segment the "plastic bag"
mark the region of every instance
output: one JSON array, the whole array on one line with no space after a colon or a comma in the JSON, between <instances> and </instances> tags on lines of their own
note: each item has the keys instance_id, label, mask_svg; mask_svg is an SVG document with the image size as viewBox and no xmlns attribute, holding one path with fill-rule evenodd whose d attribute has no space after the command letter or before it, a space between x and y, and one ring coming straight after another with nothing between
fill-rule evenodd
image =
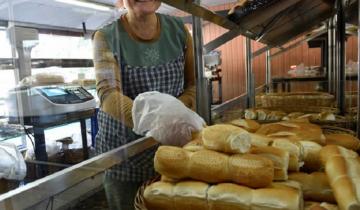
<instances>
[{"instance_id":1,"label":"plastic bag","mask_svg":"<svg viewBox=\"0 0 360 210\"><path fill-rule=\"evenodd\" d=\"M182 146L192 139L192 132L196 132L201 131L205 124L204 120L196 113L186 107L183 103L173 96L155 91L143 93L137 96L134 101L132 111L132 116L134 124L133 130L136 134L149 136L163 144L168 145Z\"/></svg>"},{"instance_id":2,"label":"plastic bag","mask_svg":"<svg viewBox=\"0 0 360 210\"><path fill-rule=\"evenodd\" d=\"M23 180L26 175L26 165L22 155L14 144L4 143L0 143L0 179L19 180Z\"/></svg>"}]
</instances>

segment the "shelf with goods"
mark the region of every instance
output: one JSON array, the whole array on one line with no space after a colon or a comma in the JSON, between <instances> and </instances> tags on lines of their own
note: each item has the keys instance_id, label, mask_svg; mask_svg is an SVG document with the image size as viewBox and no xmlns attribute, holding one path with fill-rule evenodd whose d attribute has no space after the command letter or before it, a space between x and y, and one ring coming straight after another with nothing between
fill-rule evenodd
<instances>
[{"instance_id":1,"label":"shelf with goods","mask_svg":"<svg viewBox=\"0 0 360 210\"><path fill-rule=\"evenodd\" d=\"M256 50L255 52L249 47L246 54L247 72L247 90L249 90L245 100L254 100L255 87L254 74L251 64L254 58L271 49L279 48L278 52L284 50L286 44L290 41L303 35L308 34L303 40L314 38L322 34L327 31L326 27L321 27L321 30L312 30L322 24L321 23L335 14L334 1L263 1L264 5L248 14L242 15L240 19L229 18L229 16L220 15L214 12L197 2L191 2L179 0L175 1L165 1L164 3L191 14L194 16L210 22L229 30L228 31L203 45L202 40L198 41L200 44L194 48L202 49L201 53L206 53L217 48L240 35L265 44L265 47ZM234 99L234 103L223 103L211 110L222 109L231 109L230 105L238 103L243 100L238 98ZM267 75L267 85L269 86L271 82L270 75ZM196 44L196 40L199 33L193 35ZM198 89L206 92L206 86ZM199 76L203 72L197 69ZM202 106L209 106L201 101ZM200 27L196 24L193 24L193 27ZM200 54L198 57L197 60L201 58ZM206 113L206 117L211 114ZM269 58L272 56L267 54ZM268 74L271 72L267 70ZM200 52L200 50L195 51Z\"/></svg>"}]
</instances>

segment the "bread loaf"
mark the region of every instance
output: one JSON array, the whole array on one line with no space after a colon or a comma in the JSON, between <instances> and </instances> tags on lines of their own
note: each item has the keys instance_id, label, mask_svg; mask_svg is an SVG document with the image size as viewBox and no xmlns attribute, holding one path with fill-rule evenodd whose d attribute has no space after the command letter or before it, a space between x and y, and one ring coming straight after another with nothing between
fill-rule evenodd
<instances>
[{"instance_id":1,"label":"bread loaf","mask_svg":"<svg viewBox=\"0 0 360 210\"><path fill-rule=\"evenodd\" d=\"M302 168L303 171L311 172L315 171L319 171L321 167L320 152L320 151L322 148L322 146L314 142L308 141L300 141L300 143L304 149L304 165Z\"/></svg>"},{"instance_id":2,"label":"bread loaf","mask_svg":"<svg viewBox=\"0 0 360 210\"><path fill-rule=\"evenodd\" d=\"M360 160L357 153L340 146L328 145L323 148L320 153L321 160L325 166L325 171L327 175L330 185L332 188L337 202L341 210L356 210L360 209Z\"/></svg>"},{"instance_id":3,"label":"bread loaf","mask_svg":"<svg viewBox=\"0 0 360 210\"><path fill-rule=\"evenodd\" d=\"M186 150L194 152L197 151L205 149L203 145L203 143L201 139L196 139L192 141L191 141L182 147Z\"/></svg>"},{"instance_id":4,"label":"bread loaf","mask_svg":"<svg viewBox=\"0 0 360 210\"><path fill-rule=\"evenodd\" d=\"M258 189L253 192L252 206L251 210L269 210L282 209L280 210L287 209L291 210L296 209L301 209L301 205L302 199L297 190L288 188L289 189L278 189L274 188L272 189L265 188L261 188L263 189Z\"/></svg>"},{"instance_id":5,"label":"bread loaf","mask_svg":"<svg viewBox=\"0 0 360 210\"><path fill-rule=\"evenodd\" d=\"M245 130L236 126L227 124L218 124L204 128L202 132L202 136L203 144L206 149L222 152L229 153L245 153L249 151L251 145L251 141L249 133Z\"/></svg>"},{"instance_id":6,"label":"bread loaf","mask_svg":"<svg viewBox=\"0 0 360 210\"><path fill-rule=\"evenodd\" d=\"M184 182L180 182L175 184L171 183L157 182L147 186L144 192L145 203L148 210L161 210L165 209L170 210L201 210L205 209L210 210L293 210L301 210L302 204L301 194L299 190L289 187L273 187L257 189L256 190L243 186L231 183L223 183L211 186L205 183L193 181L188 181Z\"/></svg>"},{"instance_id":7,"label":"bread loaf","mask_svg":"<svg viewBox=\"0 0 360 210\"><path fill-rule=\"evenodd\" d=\"M270 137L265 136L265 135L253 133L249 133L251 140L251 145L254 146L260 146L258 147L265 146L269 146L272 142L274 139Z\"/></svg>"},{"instance_id":8,"label":"bread loaf","mask_svg":"<svg viewBox=\"0 0 360 210\"><path fill-rule=\"evenodd\" d=\"M343 134L325 134L326 141L326 145L337 145L356 151L360 149L360 140L357 138L349 134L341 133Z\"/></svg>"},{"instance_id":9,"label":"bread loaf","mask_svg":"<svg viewBox=\"0 0 360 210\"><path fill-rule=\"evenodd\" d=\"M328 112L322 112L320 113L319 114L319 120L326 121L335 121L336 119L336 117L334 113Z\"/></svg>"},{"instance_id":10,"label":"bread loaf","mask_svg":"<svg viewBox=\"0 0 360 210\"><path fill-rule=\"evenodd\" d=\"M245 119L247 119L256 120L257 118L257 113L255 109L246 109L245 112Z\"/></svg>"},{"instance_id":11,"label":"bread loaf","mask_svg":"<svg viewBox=\"0 0 360 210\"><path fill-rule=\"evenodd\" d=\"M247 119L238 119L230 121L230 124L240 127L250 132L254 132L258 129L260 128L260 124L253 120Z\"/></svg>"},{"instance_id":12,"label":"bread loaf","mask_svg":"<svg viewBox=\"0 0 360 210\"><path fill-rule=\"evenodd\" d=\"M161 174L173 179L179 179L190 178L203 181L210 183L217 183L230 181L255 188L264 187L272 182L274 175L274 169L273 162L266 158L260 156L249 154L242 154L228 155L214 151L208 150L202 150L195 152L188 151L181 148L169 146L160 146L155 155L154 162L155 170Z\"/></svg>"},{"instance_id":13,"label":"bread loaf","mask_svg":"<svg viewBox=\"0 0 360 210\"><path fill-rule=\"evenodd\" d=\"M267 114L266 119L267 120L275 120L279 121L280 120L285 116L286 116L286 113L282 111L271 111L271 112Z\"/></svg>"},{"instance_id":14,"label":"bread loaf","mask_svg":"<svg viewBox=\"0 0 360 210\"><path fill-rule=\"evenodd\" d=\"M291 171L299 171L303 164L304 154L304 150L302 146L299 141L286 139L282 138L278 138L280 139L274 139L271 145L273 147L281 149L289 152L289 165L288 170Z\"/></svg>"},{"instance_id":15,"label":"bread loaf","mask_svg":"<svg viewBox=\"0 0 360 210\"><path fill-rule=\"evenodd\" d=\"M279 181L287 180L288 178L289 155L289 152L278 148L267 146L265 147L253 147L250 149L250 153L253 154L259 155L269 159L273 161L274 167L274 180Z\"/></svg>"},{"instance_id":16,"label":"bread loaf","mask_svg":"<svg viewBox=\"0 0 360 210\"><path fill-rule=\"evenodd\" d=\"M156 182L146 187L144 194L145 201L146 207L150 210L168 210L172 209L177 210L182 210L186 209L193 210L207 210L207 191L210 186L206 183L194 181L187 181L176 183L172 183L164 182Z\"/></svg>"},{"instance_id":17,"label":"bread loaf","mask_svg":"<svg viewBox=\"0 0 360 210\"><path fill-rule=\"evenodd\" d=\"M260 120L265 120L267 119L267 115L271 112L269 110L263 109L257 109L256 111L257 115L257 119Z\"/></svg>"},{"instance_id":18,"label":"bread loaf","mask_svg":"<svg viewBox=\"0 0 360 210\"><path fill-rule=\"evenodd\" d=\"M217 185L211 186L208 192L208 199L209 209L214 210L235 210L239 209L250 210L251 208L252 194L254 190L250 188L243 186L230 183L222 183Z\"/></svg>"},{"instance_id":19,"label":"bread loaf","mask_svg":"<svg viewBox=\"0 0 360 210\"><path fill-rule=\"evenodd\" d=\"M318 203L320 202L305 201L305 210L338 210L338 207L336 205L327 203L326 202Z\"/></svg>"},{"instance_id":20,"label":"bread loaf","mask_svg":"<svg viewBox=\"0 0 360 210\"><path fill-rule=\"evenodd\" d=\"M326 174L322 172L316 172L309 174L299 172L297 173L290 173L289 176L289 180L291 180L299 182L302 186L302 188L305 200L317 201L321 202L323 201L331 203L336 203L333 193L332 189L329 184Z\"/></svg>"},{"instance_id":21,"label":"bread loaf","mask_svg":"<svg viewBox=\"0 0 360 210\"><path fill-rule=\"evenodd\" d=\"M321 128L317 125L309 123L305 123L289 121L284 121L282 122L267 124L262 125L256 132L256 133L265 135L273 137L285 137L289 139L301 141L313 141L321 145L325 145L325 137L322 132Z\"/></svg>"}]
</instances>

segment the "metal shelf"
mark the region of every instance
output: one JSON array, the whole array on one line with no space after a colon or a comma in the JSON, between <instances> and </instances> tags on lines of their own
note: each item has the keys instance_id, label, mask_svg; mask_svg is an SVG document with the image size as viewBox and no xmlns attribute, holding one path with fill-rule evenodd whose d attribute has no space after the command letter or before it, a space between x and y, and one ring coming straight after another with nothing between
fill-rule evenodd
<instances>
[{"instance_id":1,"label":"metal shelf","mask_svg":"<svg viewBox=\"0 0 360 210\"><path fill-rule=\"evenodd\" d=\"M220 36L206 45L204 48L204 52L208 52L218 47L236 37L242 35L261 42L269 47L257 52L258 54L264 52L269 48L276 47L284 44L298 36L312 30L322 22L331 17L335 14L334 5L335 0L281 0L265 8L261 8L252 13L245 16L237 24L226 17L221 16L191 1L183 0L162 0L164 3L213 23L230 30L228 32Z\"/></svg>"}]
</instances>

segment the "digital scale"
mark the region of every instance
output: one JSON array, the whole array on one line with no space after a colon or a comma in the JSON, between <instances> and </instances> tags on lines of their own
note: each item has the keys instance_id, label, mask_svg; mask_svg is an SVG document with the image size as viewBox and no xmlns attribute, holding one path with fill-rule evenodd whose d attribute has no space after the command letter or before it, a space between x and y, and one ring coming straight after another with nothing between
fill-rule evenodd
<instances>
[{"instance_id":1,"label":"digital scale","mask_svg":"<svg viewBox=\"0 0 360 210\"><path fill-rule=\"evenodd\" d=\"M22 117L43 116L47 116L56 115L80 111L89 109L93 109L97 106L94 98L87 90L82 87L78 86L38 86L36 87L18 87L14 89L9 91L8 99L7 97L6 102L8 110L8 115L11 117Z\"/></svg>"}]
</instances>

